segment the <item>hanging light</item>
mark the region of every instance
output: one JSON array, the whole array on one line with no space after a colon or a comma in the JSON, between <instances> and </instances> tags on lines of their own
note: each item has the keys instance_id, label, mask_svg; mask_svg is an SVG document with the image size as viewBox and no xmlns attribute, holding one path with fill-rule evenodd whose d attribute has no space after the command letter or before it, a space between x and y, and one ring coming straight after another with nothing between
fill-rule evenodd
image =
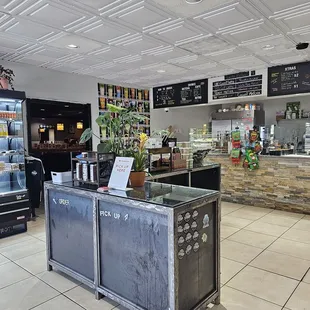
<instances>
[{"instance_id":1,"label":"hanging light","mask_svg":"<svg viewBox=\"0 0 310 310\"><path fill-rule=\"evenodd\" d=\"M64 123L57 123L57 131L64 131Z\"/></svg>"},{"instance_id":2,"label":"hanging light","mask_svg":"<svg viewBox=\"0 0 310 310\"><path fill-rule=\"evenodd\" d=\"M77 128L78 129L83 129L83 122L77 122L77 126L76 124Z\"/></svg>"}]
</instances>

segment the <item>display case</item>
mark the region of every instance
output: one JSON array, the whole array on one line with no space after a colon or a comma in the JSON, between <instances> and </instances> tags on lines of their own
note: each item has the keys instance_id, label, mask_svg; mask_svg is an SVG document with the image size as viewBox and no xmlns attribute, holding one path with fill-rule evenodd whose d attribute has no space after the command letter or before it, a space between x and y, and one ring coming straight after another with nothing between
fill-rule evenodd
<instances>
[{"instance_id":1,"label":"display case","mask_svg":"<svg viewBox=\"0 0 310 310\"><path fill-rule=\"evenodd\" d=\"M30 205L26 186L25 163L24 149L23 126L23 105L26 98L24 92L20 92L8 90L0 90L0 238L27 230L27 221L29 217Z\"/></svg>"}]
</instances>

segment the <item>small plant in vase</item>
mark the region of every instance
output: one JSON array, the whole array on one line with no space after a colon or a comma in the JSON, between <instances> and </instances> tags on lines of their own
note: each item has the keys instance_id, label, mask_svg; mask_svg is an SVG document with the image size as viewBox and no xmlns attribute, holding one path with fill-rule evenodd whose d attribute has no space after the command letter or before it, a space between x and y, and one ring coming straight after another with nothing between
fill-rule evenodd
<instances>
[{"instance_id":1,"label":"small plant in vase","mask_svg":"<svg viewBox=\"0 0 310 310\"><path fill-rule=\"evenodd\" d=\"M13 71L10 69L5 69L1 64L0 67L0 89L6 89L7 91L9 84L11 87L13 91L14 89L13 83L15 75Z\"/></svg>"},{"instance_id":2,"label":"small plant in vase","mask_svg":"<svg viewBox=\"0 0 310 310\"><path fill-rule=\"evenodd\" d=\"M131 186L136 187L141 187L144 185L145 181L146 171L145 173L146 168L147 158L148 154L145 146L148 139L148 137L145 133L141 133L138 137L137 143L136 144L133 148L130 155L134 158L133 169L133 170L130 175Z\"/></svg>"}]
</instances>

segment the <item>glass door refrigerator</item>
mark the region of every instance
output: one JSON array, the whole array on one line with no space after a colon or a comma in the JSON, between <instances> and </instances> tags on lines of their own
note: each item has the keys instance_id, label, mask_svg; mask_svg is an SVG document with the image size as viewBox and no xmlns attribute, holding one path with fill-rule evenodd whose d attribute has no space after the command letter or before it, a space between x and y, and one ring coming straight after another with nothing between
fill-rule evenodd
<instances>
[{"instance_id":1,"label":"glass door refrigerator","mask_svg":"<svg viewBox=\"0 0 310 310\"><path fill-rule=\"evenodd\" d=\"M30 212L30 206L28 192L26 188L25 163L23 128L23 107L26 98L24 92L6 90L0 89L0 239L7 236L26 231L27 229L27 222Z\"/></svg>"}]
</instances>

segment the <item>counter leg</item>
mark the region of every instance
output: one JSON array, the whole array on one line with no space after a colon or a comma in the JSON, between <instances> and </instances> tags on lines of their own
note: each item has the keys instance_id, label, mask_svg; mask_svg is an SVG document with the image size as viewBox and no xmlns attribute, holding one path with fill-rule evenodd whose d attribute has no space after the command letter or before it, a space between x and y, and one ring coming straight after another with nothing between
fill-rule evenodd
<instances>
[{"instance_id":1,"label":"counter leg","mask_svg":"<svg viewBox=\"0 0 310 310\"><path fill-rule=\"evenodd\" d=\"M220 305L220 296L218 296L214 301L215 306L216 305Z\"/></svg>"},{"instance_id":2,"label":"counter leg","mask_svg":"<svg viewBox=\"0 0 310 310\"><path fill-rule=\"evenodd\" d=\"M99 300L103 298L104 296L104 295L97 291L95 291L95 296L96 300Z\"/></svg>"}]
</instances>

